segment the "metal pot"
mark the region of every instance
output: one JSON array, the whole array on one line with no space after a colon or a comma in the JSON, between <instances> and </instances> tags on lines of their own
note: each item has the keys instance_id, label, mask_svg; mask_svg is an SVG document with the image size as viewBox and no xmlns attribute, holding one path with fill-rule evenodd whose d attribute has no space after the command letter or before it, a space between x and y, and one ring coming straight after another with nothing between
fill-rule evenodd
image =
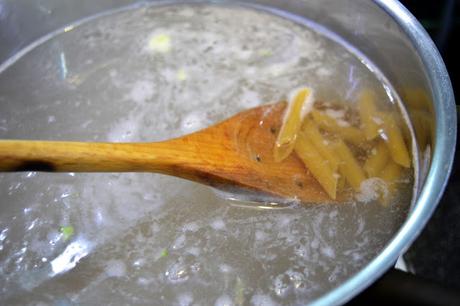
<instances>
[{"instance_id":1,"label":"metal pot","mask_svg":"<svg viewBox=\"0 0 460 306\"><path fill-rule=\"evenodd\" d=\"M316 300L314 304L320 305L345 303L376 280L381 275L394 264L398 257L403 254L418 235L435 209L447 182L454 155L456 136L456 115L454 99L450 81L443 62L434 44L417 20L398 2L393 0L286 0L282 1L268 0L252 0L243 2L247 5L260 6L277 14L288 16L292 19L310 19L330 30L355 47L374 63L385 75L405 102L409 117L418 109L422 109L431 116L426 124L430 124L431 134L418 141L420 175L416 184L416 199L407 219L398 232L378 256L373 259L366 267L338 287ZM37 1L32 4L23 0L14 1L0 0L0 64L0 70L16 57L21 55L31 43L40 41L40 37L83 18L137 2L130 0L104 0L96 1L47 0ZM183 2L187 1L150 1L156 3ZM416 138L421 136L414 125ZM414 87L418 98L424 99L414 99ZM221 3L234 1L208 1Z\"/></svg>"}]
</instances>

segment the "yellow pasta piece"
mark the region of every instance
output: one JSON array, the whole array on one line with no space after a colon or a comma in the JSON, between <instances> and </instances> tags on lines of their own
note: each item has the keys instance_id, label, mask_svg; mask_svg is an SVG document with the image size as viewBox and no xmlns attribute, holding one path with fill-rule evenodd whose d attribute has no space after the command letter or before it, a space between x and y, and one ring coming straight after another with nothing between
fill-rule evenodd
<instances>
[{"instance_id":1,"label":"yellow pasta piece","mask_svg":"<svg viewBox=\"0 0 460 306\"><path fill-rule=\"evenodd\" d=\"M306 119L302 126L302 131L305 135L311 142L319 152L327 161L334 172L337 171L340 161L337 155L334 151L329 140L328 140L322 135L318 129L317 125L313 121Z\"/></svg>"},{"instance_id":2,"label":"yellow pasta piece","mask_svg":"<svg viewBox=\"0 0 460 306\"><path fill-rule=\"evenodd\" d=\"M383 124L382 128L383 132L382 138L384 138L391 156L394 161L398 164L404 167L409 168L411 167L411 159L407 148L403 138L402 133L395 119L392 114L386 113L382 113Z\"/></svg>"},{"instance_id":3,"label":"yellow pasta piece","mask_svg":"<svg viewBox=\"0 0 460 306\"><path fill-rule=\"evenodd\" d=\"M295 92L289 102L289 104L284 116L283 123L275 143L274 156L275 161L279 162L281 161L290 155L294 148L297 134L300 129L303 118L313 102L312 91L310 88L301 88Z\"/></svg>"},{"instance_id":4,"label":"yellow pasta piece","mask_svg":"<svg viewBox=\"0 0 460 306\"><path fill-rule=\"evenodd\" d=\"M323 158L319 152L314 146L303 132L300 132L299 136L295 144L295 152L303 162L307 168L332 199L336 199L336 194L338 177L337 173L330 168L330 165L327 160Z\"/></svg>"},{"instance_id":5,"label":"yellow pasta piece","mask_svg":"<svg viewBox=\"0 0 460 306\"><path fill-rule=\"evenodd\" d=\"M360 95L358 105L358 110L361 122L363 126L365 135L367 140L371 140L377 137L379 134L380 125L382 124L382 119L378 117L377 109L375 103L375 99L376 99L375 95L372 91L368 90L364 90Z\"/></svg>"},{"instance_id":6,"label":"yellow pasta piece","mask_svg":"<svg viewBox=\"0 0 460 306\"><path fill-rule=\"evenodd\" d=\"M346 141L356 145L362 144L365 139L365 135L362 131L355 127L349 126L340 126L337 121L337 120L318 110L314 109L311 112L312 117L319 127L329 132L334 133L338 135Z\"/></svg>"},{"instance_id":7,"label":"yellow pasta piece","mask_svg":"<svg viewBox=\"0 0 460 306\"><path fill-rule=\"evenodd\" d=\"M381 178L389 184L393 184L394 183L399 179L401 175L402 167L394 162L390 160L387 165L383 168L379 176Z\"/></svg>"},{"instance_id":8,"label":"yellow pasta piece","mask_svg":"<svg viewBox=\"0 0 460 306\"><path fill-rule=\"evenodd\" d=\"M334 142L334 147L335 151L340 158L341 162L339 166L340 174L345 176L346 179L349 184L355 191L359 192L361 184L366 178L364 171L359 164L346 144L342 140L338 140Z\"/></svg>"},{"instance_id":9,"label":"yellow pasta piece","mask_svg":"<svg viewBox=\"0 0 460 306\"><path fill-rule=\"evenodd\" d=\"M366 161L363 168L369 177L376 177L380 173L387 163L390 157L386 145L383 141L379 141L376 147L371 150L370 155Z\"/></svg>"},{"instance_id":10,"label":"yellow pasta piece","mask_svg":"<svg viewBox=\"0 0 460 306\"><path fill-rule=\"evenodd\" d=\"M420 88L406 88L403 90L404 94L404 101L408 108L412 123L413 123L419 146L422 150L428 145L431 144L434 138L434 128L433 117L432 115L434 111L431 97L428 92L424 89ZM417 126L418 123L421 126Z\"/></svg>"},{"instance_id":11,"label":"yellow pasta piece","mask_svg":"<svg viewBox=\"0 0 460 306\"><path fill-rule=\"evenodd\" d=\"M433 107L432 98L430 94L424 89L420 88L406 88L402 91L404 92L403 99L405 103L408 107L409 113L412 121L416 117L415 121L418 120L424 129L418 129L414 126L417 137L417 141L419 142L419 147L423 150L428 145L432 144L434 139L434 122L433 115L434 111ZM417 133L423 134L421 138Z\"/></svg>"},{"instance_id":12,"label":"yellow pasta piece","mask_svg":"<svg viewBox=\"0 0 460 306\"><path fill-rule=\"evenodd\" d=\"M432 112L432 105L430 96L427 91L421 88L406 88L404 91L404 99L405 103L410 107L407 108L413 109L417 109Z\"/></svg>"}]
</instances>

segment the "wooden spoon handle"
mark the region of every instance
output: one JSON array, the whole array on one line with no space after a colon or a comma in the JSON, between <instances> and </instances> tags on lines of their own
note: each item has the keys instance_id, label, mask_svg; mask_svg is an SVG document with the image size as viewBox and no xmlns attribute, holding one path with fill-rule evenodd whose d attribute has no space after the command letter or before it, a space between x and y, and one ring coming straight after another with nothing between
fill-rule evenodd
<instances>
[{"instance_id":1,"label":"wooden spoon handle","mask_svg":"<svg viewBox=\"0 0 460 306\"><path fill-rule=\"evenodd\" d=\"M20 171L78 172L157 172L168 173L172 165L180 162L181 154L181 146L167 142L149 143L97 143L75 142L40 141L10 140L0 140L0 170L9 172Z\"/></svg>"}]
</instances>

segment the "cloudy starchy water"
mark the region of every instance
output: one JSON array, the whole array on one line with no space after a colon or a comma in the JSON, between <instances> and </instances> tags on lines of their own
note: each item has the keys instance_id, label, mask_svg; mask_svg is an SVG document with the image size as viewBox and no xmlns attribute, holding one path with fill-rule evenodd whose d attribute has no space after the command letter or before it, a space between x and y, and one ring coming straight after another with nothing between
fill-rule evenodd
<instances>
[{"instance_id":1,"label":"cloudy starchy water","mask_svg":"<svg viewBox=\"0 0 460 306\"><path fill-rule=\"evenodd\" d=\"M412 191L410 181L406 183L399 197L386 208L374 202L304 207L295 205L275 210L223 199L210 188L179 179L149 173L55 174L29 172L0 175L0 300L6 304L72 305L130 304L201 305L262 305L299 304L314 299L354 274L382 250L406 216ZM328 38L318 30L263 12L245 8L202 5L201 6L141 7L94 19L50 38L24 55L0 74L0 137L94 141L158 141L196 131L247 108L284 99L293 88L306 85L314 88L317 99L324 101L354 101L361 88L372 88L386 107L394 107L376 71L370 71L363 60L339 43Z\"/></svg>"}]
</instances>

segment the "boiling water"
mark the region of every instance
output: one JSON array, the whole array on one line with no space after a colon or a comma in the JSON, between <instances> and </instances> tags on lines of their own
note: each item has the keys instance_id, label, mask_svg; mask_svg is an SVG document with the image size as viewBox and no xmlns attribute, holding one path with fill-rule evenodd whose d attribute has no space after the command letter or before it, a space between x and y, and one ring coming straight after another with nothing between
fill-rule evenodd
<instances>
[{"instance_id":1,"label":"boiling water","mask_svg":"<svg viewBox=\"0 0 460 306\"><path fill-rule=\"evenodd\" d=\"M406 216L412 191L410 180L403 184L399 198L387 208L373 202L301 207L295 205L279 209L223 200L207 187L175 178L152 174L51 174L30 172L0 175L1 212L0 221L0 283L2 304L61 305L147 304L184 305L251 305L301 304L318 297L354 274L382 250ZM242 110L262 103L280 100L293 88L306 84L316 89L318 99L329 101L353 101L361 88L372 88L390 108L393 99L382 80L348 49L314 29L262 12L240 8L213 6L177 6L173 7L141 7L95 19L51 37L6 67L0 75L0 138L25 138L103 141L150 141L161 140L198 130ZM74 228L73 236L59 231L62 226Z\"/></svg>"}]
</instances>

